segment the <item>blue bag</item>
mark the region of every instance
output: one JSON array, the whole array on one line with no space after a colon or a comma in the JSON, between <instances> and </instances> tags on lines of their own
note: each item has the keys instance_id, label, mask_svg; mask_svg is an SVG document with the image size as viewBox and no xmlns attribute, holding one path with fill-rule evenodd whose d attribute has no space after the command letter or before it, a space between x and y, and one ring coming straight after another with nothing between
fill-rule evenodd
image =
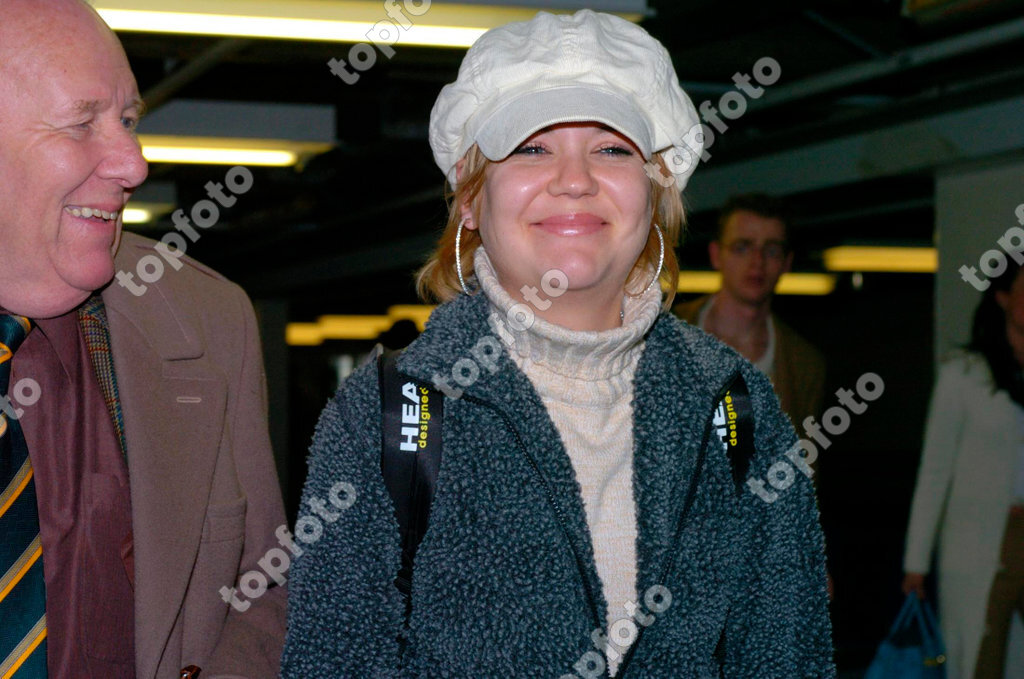
<instances>
[{"instance_id":1,"label":"blue bag","mask_svg":"<svg viewBox=\"0 0 1024 679\"><path fill-rule=\"evenodd\" d=\"M945 651L935 616L930 606L921 600L912 592L908 596L887 637L881 643L864 679L945 679Z\"/></svg>"}]
</instances>

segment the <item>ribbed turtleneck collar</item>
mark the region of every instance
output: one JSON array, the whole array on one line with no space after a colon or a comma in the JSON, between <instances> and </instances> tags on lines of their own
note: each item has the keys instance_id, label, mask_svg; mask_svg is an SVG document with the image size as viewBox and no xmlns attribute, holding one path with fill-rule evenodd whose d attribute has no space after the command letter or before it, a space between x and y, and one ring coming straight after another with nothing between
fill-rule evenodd
<instances>
[{"instance_id":1,"label":"ribbed turtleneck collar","mask_svg":"<svg viewBox=\"0 0 1024 679\"><path fill-rule=\"evenodd\" d=\"M519 367L528 375L542 397L580 405L599 407L614 403L631 392L632 380L643 346L643 339L661 311L661 293L656 285L639 297L624 296L624 321L621 327L603 331L573 331L537 317L529 328L517 330L507 323L505 328L514 340L508 351ZM510 308L519 303L499 283L489 258L483 247L479 247L474 254L475 273L481 289L500 317L505 318Z\"/></svg>"}]
</instances>

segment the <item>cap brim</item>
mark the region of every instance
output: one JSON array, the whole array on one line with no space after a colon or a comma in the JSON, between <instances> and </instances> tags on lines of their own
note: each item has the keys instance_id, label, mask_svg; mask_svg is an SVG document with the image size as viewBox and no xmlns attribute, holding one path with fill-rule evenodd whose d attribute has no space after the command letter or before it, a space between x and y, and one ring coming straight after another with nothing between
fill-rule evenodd
<instances>
[{"instance_id":1,"label":"cap brim","mask_svg":"<svg viewBox=\"0 0 1024 679\"><path fill-rule=\"evenodd\" d=\"M593 87L571 85L509 96L480 120L475 140L484 156L493 161L501 161L533 134L551 125L576 122L596 122L606 125L627 137L638 147L645 159L650 159L653 149L653 134L648 128L645 118L634 104L619 95Z\"/></svg>"}]
</instances>

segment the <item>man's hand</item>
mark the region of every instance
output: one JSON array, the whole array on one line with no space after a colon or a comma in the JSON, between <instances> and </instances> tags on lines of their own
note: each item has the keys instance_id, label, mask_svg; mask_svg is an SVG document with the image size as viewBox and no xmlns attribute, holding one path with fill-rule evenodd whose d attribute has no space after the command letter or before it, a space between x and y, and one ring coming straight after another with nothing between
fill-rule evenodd
<instances>
[{"instance_id":1,"label":"man's hand","mask_svg":"<svg viewBox=\"0 0 1024 679\"><path fill-rule=\"evenodd\" d=\"M924 582L925 574L921 573L906 573L902 585L902 589L905 595L911 592L916 592L919 599L925 599Z\"/></svg>"}]
</instances>

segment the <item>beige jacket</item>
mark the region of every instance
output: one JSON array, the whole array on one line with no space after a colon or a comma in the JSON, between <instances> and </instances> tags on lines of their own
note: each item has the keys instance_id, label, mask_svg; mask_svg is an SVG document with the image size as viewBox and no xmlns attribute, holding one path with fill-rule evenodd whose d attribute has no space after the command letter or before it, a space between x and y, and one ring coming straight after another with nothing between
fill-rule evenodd
<instances>
[{"instance_id":1,"label":"beige jacket","mask_svg":"<svg viewBox=\"0 0 1024 679\"><path fill-rule=\"evenodd\" d=\"M240 574L259 569L256 561L277 545L274 530L286 523L267 430L265 380L255 316L245 292L212 271L186 258L180 271L166 265L163 275L139 297L115 281L102 293L109 322L113 357L125 425L134 535L136 672L138 679L177 679L185 665L202 667L202 679L220 675L270 679L277 676L285 622L285 587L272 587L243 612L231 608L218 593L221 586L234 587ZM155 253L153 241L125 233L115 264L116 270L135 273L138 259Z\"/></svg>"}]
</instances>

